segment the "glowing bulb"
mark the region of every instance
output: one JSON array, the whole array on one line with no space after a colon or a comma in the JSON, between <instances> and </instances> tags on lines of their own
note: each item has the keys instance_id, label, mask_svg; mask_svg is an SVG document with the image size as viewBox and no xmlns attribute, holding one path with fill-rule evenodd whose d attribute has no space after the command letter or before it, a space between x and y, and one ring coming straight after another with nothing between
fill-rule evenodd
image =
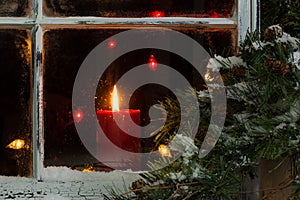
<instances>
[{"instance_id":1,"label":"glowing bulb","mask_svg":"<svg viewBox=\"0 0 300 200\"><path fill-rule=\"evenodd\" d=\"M148 65L151 70L154 71L157 69L157 65L158 65L156 60L154 56L151 54L148 62Z\"/></svg>"},{"instance_id":2,"label":"glowing bulb","mask_svg":"<svg viewBox=\"0 0 300 200\"><path fill-rule=\"evenodd\" d=\"M205 80L209 82L213 81L214 79L215 78L210 76L212 75L207 71L205 75Z\"/></svg>"},{"instance_id":3,"label":"glowing bulb","mask_svg":"<svg viewBox=\"0 0 300 200\"><path fill-rule=\"evenodd\" d=\"M119 100L116 86L115 84L114 87L112 95L112 111L119 111Z\"/></svg>"},{"instance_id":4,"label":"glowing bulb","mask_svg":"<svg viewBox=\"0 0 300 200\"><path fill-rule=\"evenodd\" d=\"M210 16L212 18L218 18L219 16L217 12L213 11L212 12Z\"/></svg>"},{"instance_id":5,"label":"glowing bulb","mask_svg":"<svg viewBox=\"0 0 300 200\"><path fill-rule=\"evenodd\" d=\"M160 17L164 17L165 15L163 11L153 11L151 14L152 17L158 17L156 18Z\"/></svg>"},{"instance_id":6,"label":"glowing bulb","mask_svg":"<svg viewBox=\"0 0 300 200\"><path fill-rule=\"evenodd\" d=\"M15 140L11 142L11 143L6 146L8 148L18 150L18 149L22 149L25 145L25 141L21 139L15 139Z\"/></svg>"},{"instance_id":7,"label":"glowing bulb","mask_svg":"<svg viewBox=\"0 0 300 200\"><path fill-rule=\"evenodd\" d=\"M83 119L83 114L81 110L77 110L76 112L75 110L74 117L74 121L78 123L79 122Z\"/></svg>"},{"instance_id":8,"label":"glowing bulb","mask_svg":"<svg viewBox=\"0 0 300 200\"><path fill-rule=\"evenodd\" d=\"M171 159L172 156L170 150L168 146L162 144L162 146L161 144L158 148L159 153L164 157L170 157Z\"/></svg>"},{"instance_id":9,"label":"glowing bulb","mask_svg":"<svg viewBox=\"0 0 300 200\"><path fill-rule=\"evenodd\" d=\"M110 40L108 43L108 47L111 48L112 48L116 47L116 42L114 40Z\"/></svg>"},{"instance_id":10,"label":"glowing bulb","mask_svg":"<svg viewBox=\"0 0 300 200\"><path fill-rule=\"evenodd\" d=\"M96 170L94 170L92 166L85 168L81 171L86 172L96 172Z\"/></svg>"}]
</instances>

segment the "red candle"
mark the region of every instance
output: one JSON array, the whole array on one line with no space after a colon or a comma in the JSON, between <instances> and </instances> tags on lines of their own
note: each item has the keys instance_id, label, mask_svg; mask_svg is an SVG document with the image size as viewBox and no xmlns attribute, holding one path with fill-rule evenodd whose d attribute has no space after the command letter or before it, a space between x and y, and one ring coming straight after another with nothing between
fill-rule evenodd
<instances>
[{"instance_id":1,"label":"red candle","mask_svg":"<svg viewBox=\"0 0 300 200\"><path fill-rule=\"evenodd\" d=\"M115 145L123 150L136 153L140 153L140 137L137 137L140 135L140 131L137 125L140 124L140 110L126 109L128 110L119 110L118 97L116 87L115 85L112 97L112 110L98 110L97 113L98 120L103 132L110 141ZM113 151L108 145L102 142L101 138L99 138L98 142L101 147L100 153L108 156L105 156L107 160L106 163L113 163L109 165L117 169L123 169L120 166L124 165L129 166L128 163L121 163L124 162L132 162L132 166L137 166L138 161L134 157L131 161L125 160L127 161L122 160L123 156L118 153ZM135 136L133 136L127 133L134 133ZM136 124L129 123L132 120Z\"/></svg>"},{"instance_id":2,"label":"red candle","mask_svg":"<svg viewBox=\"0 0 300 200\"><path fill-rule=\"evenodd\" d=\"M127 134L133 132L138 135L139 131L134 127L136 126L132 126L128 123L130 116L136 124L139 124L140 120L140 110L122 110L118 111L106 110L98 110L97 112L97 116L101 127L103 131L110 141L115 145L124 150L132 152L139 152L140 148L140 138ZM116 120L118 120L120 124L116 124ZM121 127L125 127L125 129L121 130L120 126Z\"/></svg>"}]
</instances>

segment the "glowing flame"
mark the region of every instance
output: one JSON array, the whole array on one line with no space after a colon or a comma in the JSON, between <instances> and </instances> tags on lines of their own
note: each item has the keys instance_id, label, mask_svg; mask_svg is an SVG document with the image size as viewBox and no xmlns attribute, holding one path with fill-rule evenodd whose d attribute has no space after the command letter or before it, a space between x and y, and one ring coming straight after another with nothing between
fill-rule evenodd
<instances>
[{"instance_id":1,"label":"glowing flame","mask_svg":"<svg viewBox=\"0 0 300 200\"><path fill-rule=\"evenodd\" d=\"M112 111L119 111L119 102L117 90L116 85L114 85L114 87L112 95Z\"/></svg>"},{"instance_id":2,"label":"glowing flame","mask_svg":"<svg viewBox=\"0 0 300 200\"><path fill-rule=\"evenodd\" d=\"M162 145L159 146L158 150L161 155L165 157L170 157L171 159L172 156L169 148L168 147L168 146L162 144Z\"/></svg>"},{"instance_id":3,"label":"glowing flame","mask_svg":"<svg viewBox=\"0 0 300 200\"><path fill-rule=\"evenodd\" d=\"M11 142L11 143L6 146L8 148L18 150L18 149L22 149L25 145L25 141L21 139L15 139L15 140Z\"/></svg>"}]
</instances>

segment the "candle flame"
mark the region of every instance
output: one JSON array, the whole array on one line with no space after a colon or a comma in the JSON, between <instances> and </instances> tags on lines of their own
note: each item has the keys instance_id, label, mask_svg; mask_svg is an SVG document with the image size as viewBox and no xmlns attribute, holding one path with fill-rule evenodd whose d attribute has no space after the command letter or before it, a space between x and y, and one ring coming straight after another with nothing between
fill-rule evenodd
<instances>
[{"instance_id":1,"label":"candle flame","mask_svg":"<svg viewBox=\"0 0 300 200\"><path fill-rule=\"evenodd\" d=\"M7 148L14 149L19 150L17 149L22 149L25 145L25 141L21 139L15 139L15 140L11 142L11 143L7 145Z\"/></svg>"},{"instance_id":2,"label":"candle flame","mask_svg":"<svg viewBox=\"0 0 300 200\"><path fill-rule=\"evenodd\" d=\"M169 150L168 146L162 144L162 146L161 144L158 148L159 153L164 157L170 157L171 158L172 157L170 149Z\"/></svg>"},{"instance_id":3,"label":"candle flame","mask_svg":"<svg viewBox=\"0 0 300 200\"><path fill-rule=\"evenodd\" d=\"M119 111L119 102L117 90L116 85L114 85L114 87L112 95L112 111Z\"/></svg>"}]
</instances>

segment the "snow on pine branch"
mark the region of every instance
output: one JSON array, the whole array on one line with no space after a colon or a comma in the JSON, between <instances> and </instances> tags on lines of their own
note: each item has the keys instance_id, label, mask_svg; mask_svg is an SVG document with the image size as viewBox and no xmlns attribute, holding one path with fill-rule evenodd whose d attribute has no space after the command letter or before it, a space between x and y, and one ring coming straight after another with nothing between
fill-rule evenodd
<instances>
[{"instance_id":1,"label":"snow on pine branch","mask_svg":"<svg viewBox=\"0 0 300 200\"><path fill-rule=\"evenodd\" d=\"M290 63L291 61L291 64L295 66L299 71L300 69L300 51L295 51L297 52L293 52L293 54L289 61Z\"/></svg>"},{"instance_id":2,"label":"snow on pine branch","mask_svg":"<svg viewBox=\"0 0 300 200\"><path fill-rule=\"evenodd\" d=\"M235 56L233 56L225 58L223 57L218 55L214 55L214 58L210 58L209 61L207 68L213 70L220 70L222 68L227 68L229 69L234 66L242 66L246 67L247 65L243 60L242 58Z\"/></svg>"}]
</instances>

